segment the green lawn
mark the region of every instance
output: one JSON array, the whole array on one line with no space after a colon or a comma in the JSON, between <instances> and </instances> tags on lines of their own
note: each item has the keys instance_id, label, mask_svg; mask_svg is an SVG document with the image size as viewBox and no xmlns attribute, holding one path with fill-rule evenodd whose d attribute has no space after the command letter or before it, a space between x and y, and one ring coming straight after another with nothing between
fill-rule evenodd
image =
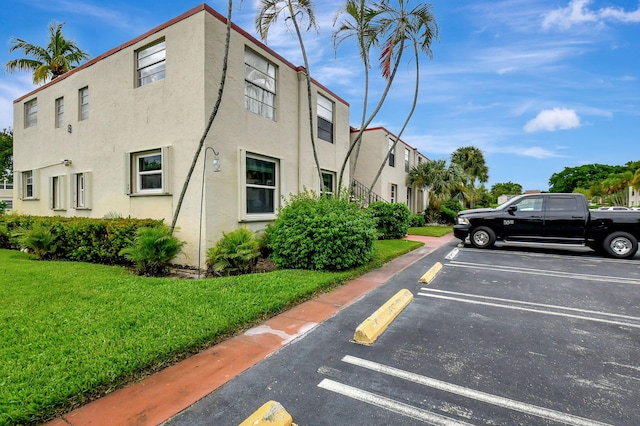
<instances>
[{"instance_id":1,"label":"green lawn","mask_svg":"<svg viewBox=\"0 0 640 426\"><path fill-rule=\"evenodd\" d=\"M377 241L375 259L359 269L339 273L286 270L236 277L195 280L148 278L131 275L126 269L87 263L34 261L19 251L0 250L0 425L41 423L156 371L243 330L298 303L379 266L391 259L419 247L421 243L398 240Z\"/></svg>"},{"instance_id":2,"label":"green lawn","mask_svg":"<svg viewBox=\"0 0 640 426\"><path fill-rule=\"evenodd\" d=\"M412 235L428 236L439 237L444 236L452 231L452 226L427 226L423 227L415 227L409 228L408 233Z\"/></svg>"}]
</instances>

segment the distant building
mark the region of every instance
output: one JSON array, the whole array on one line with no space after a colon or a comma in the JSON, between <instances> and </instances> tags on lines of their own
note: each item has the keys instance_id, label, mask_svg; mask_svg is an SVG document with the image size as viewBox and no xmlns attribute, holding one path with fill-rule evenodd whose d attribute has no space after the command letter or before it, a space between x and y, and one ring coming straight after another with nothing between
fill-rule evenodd
<instances>
[{"instance_id":1,"label":"distant building","mask_svg":"<svg viewBox=\"0 0 640 426\"><path fill-rule=\"evenodd\" d=\"M9 181L5 180L0 182L0 202L6 202L6 211L9 211L13 209L13 184L8 182Z\"/></svg>"}]
</instances>

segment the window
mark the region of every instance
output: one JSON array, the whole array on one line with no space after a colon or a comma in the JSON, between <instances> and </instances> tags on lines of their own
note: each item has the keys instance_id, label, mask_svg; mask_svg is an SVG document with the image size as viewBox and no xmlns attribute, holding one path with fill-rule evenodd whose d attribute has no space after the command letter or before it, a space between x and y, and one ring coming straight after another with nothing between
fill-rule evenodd
<instances>
[{"instance_id":1,"label":"window","mask_svg":"<svg viewBox=\"0 0 640 426\"><path fill-rule=\"evenodd\" d=\"M8 181L8 179L3 180L5 181L0 181L0 189L13 189L13 183Z\"/></svg>"},{"instance_id":2,"label":"window","mask_svg":"<svg viewBox=\"0 0 640 426\"><path fill-rule=\"evenodd\" d=\"M317 132L318 138L328 142L333 143L333 102L318 93L317 102L317 125L318 127Z\"/></svg>"},{"instance_id":3,"label":"window","mask_svg":"<svg viewBox=\"0 0 640 426\"><path fill-rule=\"evenodd\" d=\"M390 201L391 203L395 203L397 200L397 185L395 184L391 184L390 191Z\"/></svg>"},{"instance_id":4,"label":"window","mask_svg":"<svg viewBox=\"0 0 640 426\"><path fill-rule=\"evenodd\" d=\"M20 182L21 187L19 190L19 194L21 199L36 199L35 175L34 171L26 171L22 172Z\"/></svg>"},{"instance_id":5,"label":"window","mask_svg":"<svg viewBox=\"0 0 640 426\"><path fill-rule=\"evenodd\" d=\"M389 154L388 163L390 167L395 167L395 152L394 141L391 139L388 140L389 148Z\"/></svg>"},{"instance_id":6,"label":"window","mask_svg":"<svg viewBox=\"0 0 640 426\"><path fill-rule=\"evenodd\" d=\"M164 39L136 52L136 61L137 83L138 87L164 79L166 75L166 45Z\"/></svg>"},{"instance_id":7,"label":"window","mask_svg":"<svg viewBox=\"0 0 640 426\"><path fill-rule=\"evenodd\" d=\"M79 120L81 121L89 118L89 98L88 87L85 87L79 90Z\"/></svg>"},{"instance_id":8,"label":"window","mask_svg":"<svg viewBox=\"0 0 640 426\"><path fill-rule=\"evenodd\" d=\"M514 204L517 208L517 211L541 212L543 204L543 197L528 197Z\"/></svg>"},{"instance_id":9,"label":"window","mask_svg":"<svg viewBox=\"0 0 640 426\"><path fill-rule=\"evenodd\" d=\"M65 208L64 196L65 190L65 176L54 176L50 178L49 185L49 208L53 210L64 210Z\"/></svg>"},{"instance_id":10,"label":"window","mask_svg":"<svg viewBox=\"0 0 640 426\"><path fill-rule=\"evenodd\" d=\"M548 197L548 211L578 211L579 209L578 205L578 201L576 197Z\"/></svg>"},{"instance_id":11,"label":"window","mask_svg":"<svg viewBox=\"0 0 640 426\"><path fill-rule=\"evenodd\" d=\"M32 99L34 100L29 101L24 104L25 124L25 128L31 127L37 125L37 99Z\"/></svg>"},{"instance_id":12,"label":"window","mask_svg":"<svg viewBox=\"0 0 640 426\"><path fill-rule=\"evenodd\" d=\"M275 214L277 206L277 183L278 163L274 160L263 157L252 156L246 155L246 214Z\"/></svg>"},{"instance_id":13,"label":"window","mask_svg":"<svg viewBox=\"0 0 640 426\"><path fill-rule=\"evenodd\" d=\"M169 180L168 175L169 153L168 147L163 148L132 153L127 157L129 162L128 169L130 173L127 190L128 194L148 195L159 194L169 194L170 191L168 186Z\"/></svg>"},{"instance_id":14,"label":"window","mask_svg":"<svg viewBox=\"0 0 640 426\"><path fill-rule=\"evenodd\" d=\"M86 209L90 208L89 198L90 186L90 179L91 175L89 171L72 175L73 197L73 205L74 209Z\"/></svg>"},{"instance_id":15,"label":"window","mask_svg":"<svg viewBox=\"0 0 640 426\"><path fill-rule=\"evenodd\" d=\"M322 193L324 194L331 195L335 193L335 173L327 171L322 171L322 176L323 180L322 185Z\"/></svg>"},{"instance_id":16,"label":"window","mask_svg":"<svg viewBox=\"0 0 640 426\"><path fill-rule=\"evenodd\" d=\"M13 208L13 200L11 199L6 199L8 200L4 200L5 204L5 209L6 211L14 209Z\"/></svg>"},{"instance_id":17,"label":"window","mask_svg":"<svg viewBox=\"0 0 640 426\"><path fill-rule=\"evenodd\" d=\"M410 167L409 162L410 157L410 153L409 149L405 148L404 153L405 171L405 172L409 172Z\"/></svg>"},{"instance_id":18,"label":"window","mask_svg":"<svg viewBox=\"0 0 640 426\"><path fill-rule=\"evenodd\" d=\"M276 84L276 66L250 50L245 49L245 105L247 110L254 113L270 119L275 120Z\"/></svg>"},{"instance_id":19,"label":"window","mask_svg":"<svg viewBox=\"0 0 640 426\"><path fill-rule=\"evenodd\" d=\"M60 128L64 126L64 99L65 98L61 97L55 100L55 114L56 118L55 125L56 128Z\"/></svg>"},{"instance_id":20,"label":"window","mask_svg":"<svg viewBox=\"0 0 640 426\"><path fill-rule=\"evenodd\" d=\"M412 193L412 189L409 187L406 188L407 192L406 203L409 208L411 208Z\"/></svg>"}]
</instances>

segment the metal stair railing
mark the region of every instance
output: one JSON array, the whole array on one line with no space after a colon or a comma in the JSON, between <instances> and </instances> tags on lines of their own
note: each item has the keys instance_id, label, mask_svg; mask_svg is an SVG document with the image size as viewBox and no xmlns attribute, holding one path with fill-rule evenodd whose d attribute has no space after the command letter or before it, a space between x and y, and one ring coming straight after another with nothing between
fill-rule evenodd
<instances>
[{"instance_id":1,"label":"metal stair railing","mask_svg":"<svg viewBox=\"0 0 640 426\"><path fill-rule=\"evenodd\" d=\"M359 202L364 206L368 206L372 202L380 201L387 202L384 198L377 194L373 192L369 193L369 188L357 180L352 178L350 186L351 190L350 198L354 201Z\"/></svg>"}]
</instances>

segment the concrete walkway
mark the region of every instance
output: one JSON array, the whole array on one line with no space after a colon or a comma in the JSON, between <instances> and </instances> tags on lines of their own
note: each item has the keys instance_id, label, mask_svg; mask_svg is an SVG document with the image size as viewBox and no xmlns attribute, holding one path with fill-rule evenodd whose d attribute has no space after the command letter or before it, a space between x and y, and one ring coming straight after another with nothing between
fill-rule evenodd
<instances>
[{"instance_id":1,"label":"concrete walkway","mask_svg":"<svg viewBox=\"0 0 640 426\"><path fill-rule=\"evenodd\" d=\"M171 418L285 345L306 333L322 322L360 298L373 289L383 284L404 269L454 238L452 234L440 238L432 237L409 236L405 239L425 242L424 246L386 264L381 268L370 272L337 288L332 292L320 295L253 328L240 335L223 342L134 384L119 390L64 415L46 424L48 426L121 425L157 425Z\"/></svg>"}]
</instances>

